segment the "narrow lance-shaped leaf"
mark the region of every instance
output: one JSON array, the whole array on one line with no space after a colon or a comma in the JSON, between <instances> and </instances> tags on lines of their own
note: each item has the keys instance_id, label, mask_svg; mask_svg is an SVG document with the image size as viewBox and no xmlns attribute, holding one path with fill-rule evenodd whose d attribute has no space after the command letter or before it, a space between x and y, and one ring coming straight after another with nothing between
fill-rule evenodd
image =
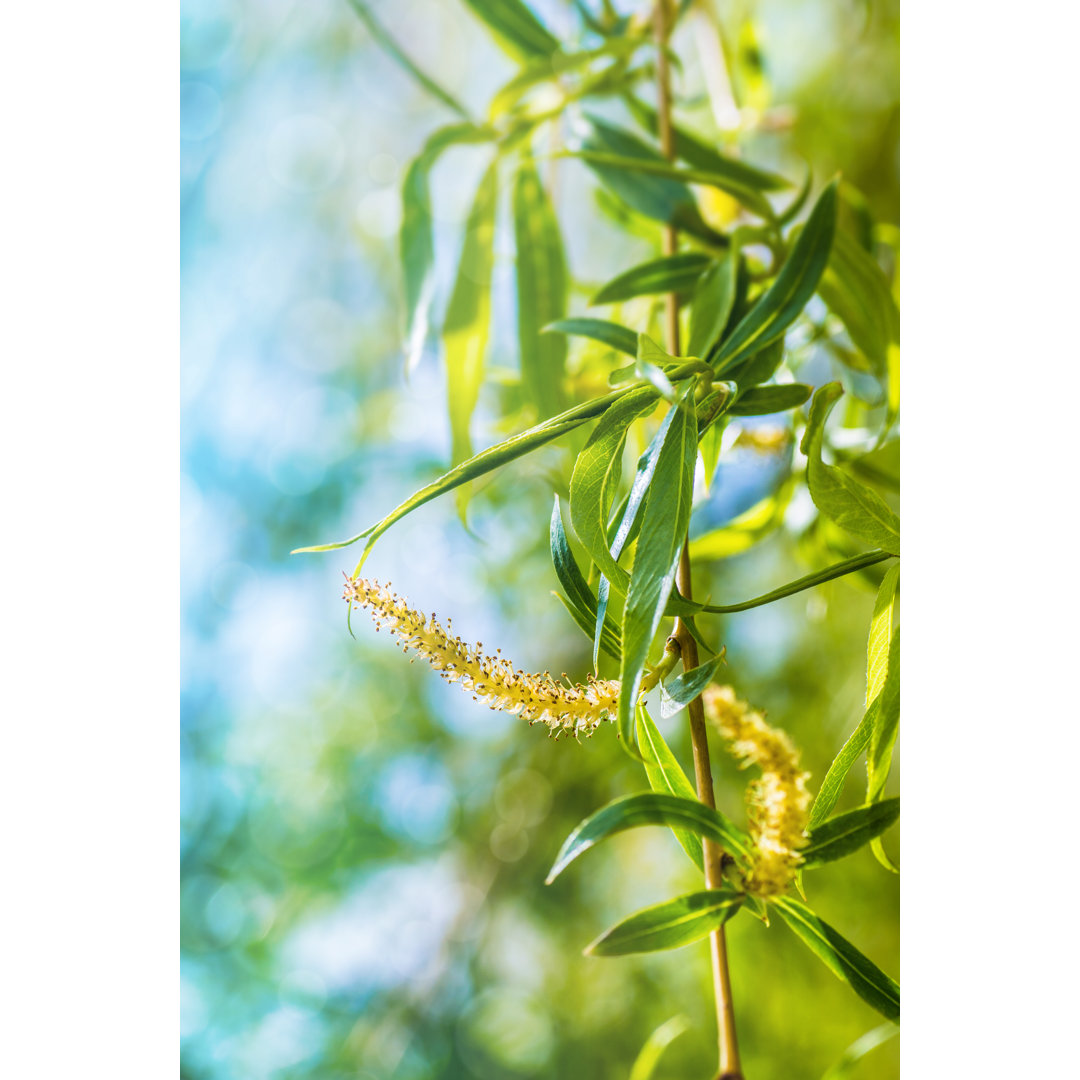
<instances>
[{"instance_id":1,"label":"narrow lance-shaped leaf","mask_svg":"<svg viewBox=\"0 0 1080 1080\"><path fill-rule=\"evenodd\" d=\"M759 350L782 335L803 310L815 291L828 261L836 222L836 184L835 180L823 191L774 282L752 307L721 346L714 363L718 373L730 369L742 357Z\"/></svg>"},{"instance_id":2,"label":"narrow lance-shaped leaf","mask_svg":"<svg viewBox=\"0 0 1080 1080\"><path fill-rule=\"evenodd\" d=\"M617 956L679 948L703 938L730 919L738 910L744 900L744 895L729 886L685 895L639 911L605 932L585 949L585 955L604 956Z\"/></svg>"},{"instance_id":3,"label":"narrow lance-shaped leaf","mask_svg":"<svg viewBox=\"0 0 1080 1080\"><path fill-rule=\"evenodd\" d=\"M687 292L693 289L698 280L711 263L709 256L698 253L687 252L658 258L638 265L620 274L605 285L589 302L593 305L613 303L644 295L672 292Z\"/></svg>"},{"instance_id":4,"label":"narrow lance-shaped leaf","mask_svg":"<svg viewBox=\"0 0 1080 1080\"><path fill-rule=\"evenodd\" d=\"M745 856L750 848L750 838L719 812L692 798L686 798L656 793L643 793L614 800L581 822L564 843L545 882L549 884L576 858L602 840L632 828L654 825L676 826L717 841L725 851Z\"/></svg>"},{"instance_id":5,"label":"narrow lance-shaped leaf","mask_svg":"<svg viewBox=\"0 0 1080 1080\"><path fill-rule=\"evenodd\" d=\"M700 695L713 679L719 667L726 660L722 649L716 656L663 685L661 703L661 716L667 718L675 714Z\"/></svg>"},{"instance_id":6,"label":"narrow lance-shaped leaf","mask_svg":"<svg viewBox=\"0 0 1080 1080\"><path fill-rule=\"evenodd\" d=\"M633 754L634 738L633 711L650 645L662 619L674 584L676 571L690 516L697 451L697 427L692 383L679 406L672 406L673 418L658 455L655 472L648 489L630 582L627 589L622 628L623 652L620 674L617 726L625 748Z\"/></svg>"},{"instance_id":7,"label":"narrow lance-shaped leaf","mask_svg":"<svg viewBox=\"0 0 1080 1080\"><path fill-rule=\"evenodd\" d=\"M709 243L726 246L728 239L706 224L701 215L692 191L686 184L668 177L628 172L624 169L587 162L590 168L606 187L634 210L653 220L672 225ZM628 132L588 116L588 132L584 145L585 150L665 163L664 158L652 147Z\"/></svg>"},{"instance_id":8,"label":"narrow lance-shaped leaf","mask_svg":"<svg viewBox=\"0 0 1080 1080\"><path fill-rule=\"evenodd\" d=\"M489 334L497 171L494 161L482 178L467 221L464 242L457 276L447 309L443 331L446 358L449 411L452 443L452 460L455 465L471 456L470 420L479 395ZM466 500L461 496L458 504L463 509Z\"/></svg>"},{"instance_id":9,"label":"narrow lance-shaped leaf","mask_svg":"<svg viewBox=\"0 0 1080 1080\"><path fill-rule=\"evenodd\" d=\"M393 37L374 16L370 9L370 5L362 0L349 0L350 5L369 31L372 37L380 46L387 53L429 93L467 121L470 117L464 107L451 95L420 68L404 51Z\"/></svg>"},{"instance_id":10,"label":"narrow lance-shaped leaf","mask_svg":"<svg viewBox=\"0 0 1080 1080\"><path fill-rule=\"evenodd\" d=\"M837 467L826 465L821 458L825 422L843 391L838 381L819 387L814 396L801 447L808 460L807 481L812 499L822 513L851 534L894 554L899 554L899 518L878 494Z\"/></svg>"},{"instance_id":11,"label":"narrow lance-shaped leaf","mask_svg":"<svg viewBox=\"0 0 1080 1080\"><path fill-rule=\"evenodd\" d=\"M566 593L567 603L572 615L587 637L592 640L597 617L597 606L596 601L570 550L563 526L559 499L556 494L550 525L550 546L556 573ZM621 650L618 627L609 619L605 619L602 624L600 644L616 661L620 658Z\"/></svg>"},{"instance_id":12,"label":"narrow lance-shaped leaf","mask_svg":"<svg viewBox=\"0 0 1080 1080\"><path fill-rule=\"evenodd\" d=\"M858 1062L869 1052L898 1034L900 1029L898 1025L892 1022L886 1022L863 1035L849 1046L835 1063L822 1075L821 1080L847 1080L853 1073Z\"/></svg>"},{"instance_id":13,"label":"narrow lance-shaped leaf","mask_svg":"<svg viewBox=\"0 0 1080 1080\"><path fill-rule=\"evenodd\" d=\"M811 830L820 823L826 820L839 799L842 792L845 779L861 753L867 748L881 703L879 697L871 705L830 766L823 780L811 809L808 826Z\"/></svg>"},{"instance_id":14,"label":"narrow lance-shaped leaf","mask_svg":"<svg viewBox=\"0 0 1080 1080\"><path fill-rule=\"evenodd\" d=\"M883 972L838 932L818 917L805 905L784 896L772 902L772 906L795 933L823 962L839 978L849 984L855 993L890 1020L898 1020L900 1015L900 996L898 984Z\"/></svg>"},{"instance_id":15,"label":"narrow lance-shaped leaf","mask_svg":"<svg viewBox=\"0 0 1080 1080\"><path fill-rule=\"evenodd\" d=\"M799 407L811 397L812 387L802 384L790 383L772 386L753 387L739 397L730 407L728 411L733 416L745 416L768 415Z\"/></svg>"},{"instance_id":16,"label":"narrow lance-shaped leaf","mask_svg":"<svg viewBox=\"0 0 1080 1080\"><path fill-rule=\"evenodd\" d=\"M811 830L807 844L802 850L804 866L810 867L842 858L876 839L898 820L900 811L900 799L894 798L858 808L832 818Z\"/></svg>"},{"instance_id":17,"label":"narrow lance-shaped leaf","mask_svg":"<svg viewBox=\"0 0 1080 1080\"><path fill-rule=\"evenodd\" d=\"M558 48L559 42L543 25L522 0L464 0L465 4L490 28L499 44L514 58L518 60L554 53Z\"/></svg>"},{"instance_id":18,"label":"narrow lance-shaped leaf","mask_svg":"<svg viewBox=\"0 0 1080 1080\"><path fill-rule=\"evenodd\" d=\"M561 335L542 334L540 328L561 318L566 312L568 282L562 242L557 219L532 160L525 159L518 172L513 191L513 210L515 234L518 333L523 383L542 420L559 411L564 403L563 382L565 373L566 341Z\"/></svg>"},{"instance_id":19,"label":"narrow lance-shaped leaf","mask_svg":"<svg viewBox=\"0 0 1080 1080\"><path fill-rule=\"evenodd\" d=\"M872 728L868 756L868 779L867 802L873 802L880 799L891 765L892 754L898 730L900 707L899 647L900 637L898 629L893 636L889 651L888 672L880 695L881 704Z\"/></svg>"},{"instance_id":20,"label":"narrow lance-shaped leaf","mask_svg":"<svg viewBox=\"0 0 1080 1080\"><path fill-rule=\"evenodd\" d=\"M402 267L405 305L406 372L411 373L419 362L429 327L430 309L434 291L434 243L432 233L432 212L429 185L430 171L444 150L455 144L489 141L492 133L469 123L452 125L439 129L430 136L419 154L411 163L405 173L402 190L402 220L399 235L399 248Z\"/></svg>"},{"instance_id":21,"label":"narrow lance-shaped leaf","mask_svg":"<svg viewBox=\"0 0 1080 1080\"><path fill-rule=\"evenodd\" d=\"M636 357L638 344L638 333L615 323L605 320L579 317L560 320L543 327L542 333L557 333L587 337L596 340L628 355Z\"/></svg>"},{"instance_id":22,"label":"narrow lance-shaped leaf","mask_svg":"<svg viewBox=\"0 0 1080 1080\"><path fill-rule=\"evenodd\" d=\"M898 593L899 563L895 563L886 573L879 587L872 615L868 639L866 705L870 704L882 690L888 672L890 648Z\"/></svg>"},{"instance_id":23,"label":"narrow lance-shaped leaf","mask_svg":"<svg viewBox=\"0 0 1080 1080\"><path fill-rule=\"evenodd\" d=\"M690 1022L685 1016L678 1015L666 1021L654 1030L646 1041L634 1062L627 1080L652 1080L656 1067L663 1052L674 1039L690 1028Z\"/></svg>"},{"instance_id":24,"label":"narrow lance-shaped leaf","mask_svg":"<svg viewBox=\"0 0 1080 1080\"><path fill-rule=\"evenodd\" d=\"M637 711L637 734L647 778L653 791L692 801L697 798L695 790L644 706L639 704ZM672 825L671 829L676 839L699 870L703 869L702 843L699 835L692 830Z\"/></svg>"},{"instance_id":25,"label":"narrow lance-shaped leaf","mask_svg":"<svg viewBox=\"0 0 1080 1080\"><path fill-rule=\"evenodd\" d=\"M690 334L688 352L691 356L707 357L719 340L730 316L734 304L739 254L733 246L726 254L715 262L699 279L690 307Z\"/></svg>"},{"instance_id":26,"label":"narrow lance-shaped leaf","mask_svg":"<svg viewBox=\"0 0 1080 1080\"><path fill-rule=\"evenodd\" d=\"M626 395L605 413L577 458L570 482L570 512L573 528L589 555L605 575L616 578L623 593L628 581L628 573L616 564L608 550L606 526L621 472L623 449L630 423L656 409L657 393L651 388Z\"/></svg>"}]
</instances>

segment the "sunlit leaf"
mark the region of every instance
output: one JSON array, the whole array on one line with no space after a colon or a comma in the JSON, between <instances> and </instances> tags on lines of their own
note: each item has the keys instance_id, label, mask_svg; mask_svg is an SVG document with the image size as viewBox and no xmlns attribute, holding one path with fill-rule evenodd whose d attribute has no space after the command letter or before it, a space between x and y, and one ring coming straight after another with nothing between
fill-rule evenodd
<instances>
[{"instance_id":1,"label":"sunlit leaf","mask_svg":"<svg viewBox=\"0 0 1080 1080\"><path fill-rule=\"evenodd\" d=\"M880 798L891 767L892 755L898 732L900 709L899 649L900 635L898 629L892 637L888 658L888 670L880 695L880 707L873 723L867 760L868 781L867 802L874 802Z\"/></svg>"},{"instance_id":2,"label":"sunlit leaf","mask_svg":"<svg viewBox=\"0 0 1080 1080\"><path fill-rule=\"evenodd\" d=\"M828 261L836 222L836 185L835 180L823 191L774 282L752 307L721 346L714 361L717 371L722 372L732 368L739 359L761 349L781 336L803 310L815 291Z\"/></svg>"},{"instance_id":3,"label":"sunlit leaf","mask_svg":"<svg viewBox=\"0 0 1080 1080\"><path fill-rule=\"evenodd\" d=\"M709 257L699 253L687 252L654 259L625 271L607 283L591 300L589 304L596 305L618 302L642 295L672 292L688 292L693 289L698 280L711 262Z\"/></svg>"},{"instance_id":4,"label":"sunlit leaf","mask_svg":"<svg viewBox=\"0 0 1080 1080\"><path fill-rule=\"evenodd\" d=\"M714 678L716 672L725 660L723 650L714 657L664 684L662 689L661 710L662 717L667 718L678 712L701 694Z\"/></svg>"},{"instance_id":5,"label":"sunlit leaf","mask_svg":"<svg viewBox=\"0 0 1080 1080\"><path fill-rule=\"evenodd\" d=\"M886 573L878 590L872 615L867 647L867 679L865 700L868 706L883 689L889 666L889 655L898 598L899 563L895 563Z\"/></svg>"},{"instance_id":6,"label":"sunlit leaf","mask_svg":"<svg viewBox=\"0 0 1080 1080\"><path fill-rule=\"evenodd\" d=\"M839 799L847 776L858 757L867 748L880 705L880 699L875 699L828 769L812 806L808 824L811 830L826 820Z\"/></svg>"},{"instance_id":7,"label":"sunlit leaf","mask_svg":"<svg viewBox=\"0 0 1080 1080\"><path fill-rule=\"evenodd\" d=\"M899 1026L892 1022L887 1022L866 1033L850 1045L841 1056L822 1076L820 1080L848 1080L853 1075L856 1065L869 1052L898 1034L900 1030Z\"/></svg>"},{"instance_id":8,"label":"sunlit leaf","mask_svg":"<svg viewBox=\"0 0 1080 1080\"><path fill-rule=\"evenodd\" d=\"M453 464L457 464L471 457L470 420L479 395L489 334L496 196L496 163L492 163L482 178L466 223L464 241L454 288L449 301L443 326ZM464 510L466 487L459 494L459 509Z\"/></svg>"},{"instance_id":9,"label":"sunlit leaf","mask_svg":"<svg viewBox=\"0 0 1080 1080\"><path fill-rule=\"evenodd\" d=\"M513 209L516 249L516 270L518 337L523 384L542 419L563 408L564 396L562 384L565 373L566 343L562 335L541 333L542 327L561 318L566 312L568 285L564 253L558 222L533 162L526 158L517 173L513 194Z\"/></svg>"},{"instance_id":10,"label":"sunlit leaf","mask_svg":"<svg viewBox=\"0 0 1080 1080\"><path fill-rule=\"evenodd\" d=\"M851 534L895 554L899 554L899 519L881 497L838 467L826 465L821 458L825 422L843 391L839 382L833 382L819 388L814 395L801 447L808 460L806 480L814 502L822 513Z\"/></svg>"},{"instance_id":11,"label":"sunlit leaf","mask_svg":"<svg viewBox=\"0 0 1080 1080\"><path fill-rule=\"evenodd\" d=\"M852 853L879 836L898 820L900 812L900 798L893 798L865 806L860 807L827 820L810 831L808 843L802 850L804 866L810 867L842 858Z\"/></svg>"},{"instance_id":12,"label":"sunlit leaf","mask_svg":"<svg viewBox=\"0 0 1080 1080\"><path fill-rule=\"evenodd\" d=\"M656 1067L663 1052L670 1043L690 1027L689 1019L678 1014L662 1024L653 1031L639 1053L631 1069L628 1080L652 1080Z\"/></svg>"},{"instance_id":13,"label":"sunlit leaf","mask_svg":"<svg viewBox=\"0 0 1080 1080\"><path fill-rule=\"evenodd\" d=\"M728 409L732 416L749 416L773 414L801 406L811 397L812 387L797 383L760 387L753 387L739 397Z\"/></svg>"},{"instance_id":14,"label":"sunlit leaf","mask_svg":"<svg viewBox=\"0 0 1080 1080\"><path fill-rule=\"evenodd\" d=\"M674 584L676 571L690 516L697 451L697 426L691 386L681 406L672 406L673 417L658 454L654 475L646 497L630 582L626 592L622 628L623 653L620 669L620 688L617 723L624 748L633 753L633 711L650 645L662 619Z\"/></svg>"},{"instance_id":15,"label":"sunlit leaf","mask_svg":"<svg viewBox=\"0 0 1080 1080\"><path fill-rule=\"evenodd\" d=\"M648 781L653 791L693 801L697 798L695 790L644 706L639 704L637 711L637 736ZM702 840L697 832L678 826L672 826L672 831L676 839L699 870L703 869Z\"/></svg>"},{"instance_id":16,"label":"sunlit leaf","mask_svg":"<svg viewBox=\"0 0 1080 1080\"><path fill-rule=\"evenodd\" d=\"M749 850L751 839L719 812L692 798L685 798L651 792L622 797L611 802L581 822L564 843L546 879L548 885L576 858L602 840L632 828L654 825L676 826L716 841L725 851L745 856Z\"/></svg>"},{"instance_id":17,"label":"sunlit leaf","mask_svg":"<svg viewBox=\"0 0 1080 1080\"><path fill-rule=\"evenodd\" d=\"M705 937L732 917L743 903L744 895L729 886L685 895L639 911L605 932L585 949L585 955L602 956L617 956L679 948Z\"/></svg>"},{"instance_id":18,"label":"sunlit leaf","mask_svg":"<svg viewBox=\"0 0 1080 1080\"><path fill-rule=\"evenodd\" d=\"M772 901L772 906L804 944L819 957L836 976L849 984L856 994L890 1020L898 1020L900 1015L900 996L898 984L883 972L840 934L817 916L805 905L788 897Z\"/></svg>"}]
</instances>

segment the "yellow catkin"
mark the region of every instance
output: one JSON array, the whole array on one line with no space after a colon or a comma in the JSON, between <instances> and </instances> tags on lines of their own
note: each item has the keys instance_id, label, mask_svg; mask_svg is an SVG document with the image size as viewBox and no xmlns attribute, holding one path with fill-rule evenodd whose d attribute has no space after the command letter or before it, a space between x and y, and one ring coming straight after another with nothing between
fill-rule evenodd
<instances>
[{"instance_id":1,"label":"yellow catkin","mask_svg":"<svg viewBox=\"0 0 1080 1080\"><path fill-rule=\"evenodd\" d=\"M447 681L454 682L493 708L521 716L530 723L543 722L557 739L562 734L591 735L602 722L616 714L620 682L589 677L586 685L565 685L552 678L550 673L530 674L514 669L512 663L500 655L484 656L482 642L473 647L451 633L450 619L445 630L435 617L411 609L405 600L377 581L346 577L343 598L369 610L379 629L384 622L406 652L413 648Z\"/></svg>"},{"instance_id":2,"label":"yellow catkin","mask_svg":"<svg viewBox=\"0 0 1080 1080\"><path fill-rule=\"evenodd\" d=\"M706 715L728 742L732 753L744 767L756 765L763 773L747 790L748 813L756 849L751 870L746 881L746 890L763 899L781 894L793 880L802 861L799 850L806 842L806 827L811 798L807 786L810 774L799 769L799 753L786 733L767 724L764 715L738 699L730 686L711 686L702 694Z\"/></svg>"}]
</instances>

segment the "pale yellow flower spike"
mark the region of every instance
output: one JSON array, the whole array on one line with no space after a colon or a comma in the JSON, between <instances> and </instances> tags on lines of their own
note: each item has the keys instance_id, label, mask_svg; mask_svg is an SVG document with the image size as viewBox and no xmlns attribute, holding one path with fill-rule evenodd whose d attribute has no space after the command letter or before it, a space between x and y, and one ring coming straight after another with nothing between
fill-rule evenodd
<instances>
[{"instance_id":1,"label":"pale yellow flower spike","mask_svg":"<svg viewBox=\"0 0 1080 1080\"><path fill-rule=\"evenodd\" d=\"M730 752L745 766L757 765L763 774L747 790L748 814L756 847L752 868L746 882L747 892L766 899L783 893L794 878L803 859L798 849L806 844L806 827L811 799L807 786L810 774L799 769L799 753L786 733L767 724L763 715L738 699L730 686L711 686L702 694L706 715L729 743Z\"/></svg>"},{"instance_id":2,"label":"pale yellow flower spike","mask_svg":"<svg viewBox=\"0 0 1080 1080\"><path fill-rule=\"evenodd\" d=\"M586 685L562 685L545 672L541 675L523 673L500 655L484 656L480 642L474 648L450 633L450 619L445 630L436 619L410 608L407 602L376 581L347 577L343 597L369 610L379 629L384 621L406 652L413 648L447 681L456 683L492 708L523 716L529 723L544 722L552 734L591 735L604 720L616 714L620 683L616 681L597 680L591 674Z\"/></svg>"}]
</instances>

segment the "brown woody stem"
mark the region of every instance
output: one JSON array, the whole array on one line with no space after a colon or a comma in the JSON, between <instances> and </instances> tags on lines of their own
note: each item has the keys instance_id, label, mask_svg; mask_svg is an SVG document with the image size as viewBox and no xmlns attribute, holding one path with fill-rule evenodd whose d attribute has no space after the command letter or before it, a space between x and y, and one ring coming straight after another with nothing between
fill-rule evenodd
<instances>
[{"instance_id":1,"label":"brown woody stem","mask_svg":"<svg viewBox=\"0 0 1080 1080\"><path fill-rule=\"evenodd\" d=\"M717 1012L719 1055L719 1080L743 1080L739 1057L724 927L720 926L709 938L712 970ZM669 161L674 159L674 143L671 125L670 77L667 54L670 23L668 0L657 0L654 11L655 34L658 48L657 79L659 132L662 153ZM688 705L697 792L699 800L711 808L716 808L706 726L702 702L699 696ZM677 293L667 293L665 300L665 334L667 352L676 356L680 354L679 305ZM723 852L713 841L703 839L705 883L708 889L720 888L723 884L722 869ZM684 672L698 666L697 645L687 626L679 618L675 625L674 637L679 641ZM685 599L692 599L691 568L687 541L683 545L678 572L678 588ZM678 245L677 229L669 224L663 231L663 254L675 255Z\"/></svg>"}]
</instances>

